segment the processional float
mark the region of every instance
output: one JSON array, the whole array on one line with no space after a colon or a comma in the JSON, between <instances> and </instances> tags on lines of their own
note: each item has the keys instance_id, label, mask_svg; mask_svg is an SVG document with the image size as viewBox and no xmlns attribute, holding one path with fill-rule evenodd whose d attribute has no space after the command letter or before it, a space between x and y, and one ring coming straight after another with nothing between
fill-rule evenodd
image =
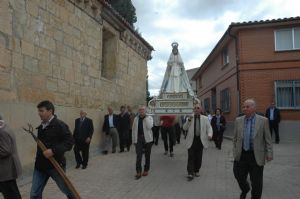
<instances>
[{"instance_id":1,"label":"processional float","mask_svg":"<svg viewBox=\"0 0 300 199\"><path fill-rule=\"evenodd\" d=\"M195 95L189 82L189 79L185 70L183 61L182 60L180 54L178 50L178 43L173 41L172 46L172 52L167 63L167 66L164 77L161 87L160 92L158 96L149 101L148 106L148 113L156 115L188 115L192 113L194 104L201 102Z\"/></svg>"}]
</instances>

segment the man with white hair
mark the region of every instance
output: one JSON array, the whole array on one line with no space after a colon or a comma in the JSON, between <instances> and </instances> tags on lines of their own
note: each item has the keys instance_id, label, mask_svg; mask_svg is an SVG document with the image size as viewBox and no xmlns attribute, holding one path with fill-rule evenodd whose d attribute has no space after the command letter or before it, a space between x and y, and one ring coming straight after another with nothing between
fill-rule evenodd
<instances>
[{"instance_id":1,"label":"man with white hair","mask_svg":"<svg viewBox=\"0 0 300 199\"><path fill-rule=\"evenodd\" d=\"M252 99L247 99L244 103L242 108L244 115L240 117L236 118L234 127L233 146L234 165L233 168L234 175L238 183L241 190L240 199L245 199L247 194L250 190L250 187L247 179L248 173L250 176L252 191L251 191L252 199L260 199L262 194L263 180L263 172L265 161L271 161L273 157L272 141L269 129L268 119L260 115L256 114L256 102Z\"/></svg>"},{"instance_id":2,"label":"man with white hair","mask_svg":"<svg viewBox=\"0 0 300 199\"><path fill-rule=\"evenodd\" d=\"M88 165L89 151L90 144L92 137L94 131L93 122L90 118L86 117L87 116L87 112L82 110L80 112L80 118L75 119L75 127L73 135L75 141L74 150L75 158L77 163L76 168L79 168L81 164L82 165L82 169L86 169L87 165Z\"/></svg>"},{"instance_id":3,"label":"man with white hair","mask_svg":"<svg viewBox=\"0 0 300 199\"><path fill-rule=\"evenodd\" d=\"M21 172L21 166L17 151L15 136L13 132L4 121L0 113L0 191L4 197L6 199L21 199L21 196L19 190L17 186L16 179L20 176Z\"/></svg>"},{"instance_id":4,"label":"man with white hair","mask_svg":"<svg viewBox=\"0 0 300 199\"><path fill-rule=\"evenodd\" d=\"M139 114L135 118L133 123L132 132L132 142L134 143L136 150L136 174L135 178L140 180L141 176L147 176L150 168L150 160L151 150L153 139L152 129L153 125L153 119L150 115L146 115L146 108L144 105L140 105L138 110ZM142 168L141 163L142 165L142 160L143 150L145 154L145 160L144 171L142 174Z\"/></svg>"}]
</instances>

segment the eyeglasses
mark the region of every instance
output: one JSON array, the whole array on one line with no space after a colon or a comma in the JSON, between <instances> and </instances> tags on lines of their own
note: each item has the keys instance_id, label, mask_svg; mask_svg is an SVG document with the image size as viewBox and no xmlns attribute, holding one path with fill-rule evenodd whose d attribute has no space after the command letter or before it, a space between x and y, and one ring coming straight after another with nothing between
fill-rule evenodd
<instances>
[{"instance_id":1,"label":"eyeglasses","mask_svg":"<svg viewBox=\"0 0 300 199\"><path fill-rule=\"evenodd\" d=\"M194 107L194 109L200 109L200 107Z\"/></svg>"}]
</instances>

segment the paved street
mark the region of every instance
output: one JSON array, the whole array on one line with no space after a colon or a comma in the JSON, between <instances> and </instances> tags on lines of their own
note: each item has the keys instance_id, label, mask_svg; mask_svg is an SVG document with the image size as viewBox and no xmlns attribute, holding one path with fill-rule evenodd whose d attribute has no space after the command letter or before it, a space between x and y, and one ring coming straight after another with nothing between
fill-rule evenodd
<instances>
[{"instance_id":1,"label":"paved street","mask_svg":"<svg viewBox=\"0 0 300 199\"><path fill-rule=\"evenodd\" d=\"M132 199L136 198L155 199L193 199L197 198L210 199L234 199L239 197L239 188L233 176L232 169L231 140L225 140L221 151L214 148L212 142L210 148L204 151L203 162L199 177L190 182L186 181L186 169L187 153L184 147L184 143L175 146L175 158L173 158L163 155L163 151L162 140L157 147L153 145L150 175L139 180L134 180L135 168L135 155L134 151L107 155L108 156L101 155L91 158L87 169L83 170L69 169L67 174L84 199ZM299 154L300 147L299 143L288 142L290 143L282 143L278 145L274 145L275 160L266 166L264 172L264 183L263 198L268 199L292 199L299 198L300 192L300 152ZM44 198L49 199L56 199L65 198L52 181L49 181L44 192ZM32 184L28 184L20 187L23 198L29 198L29 191ZM250 198L250 193L247 197Z\"/></svg>"}]
</instances>

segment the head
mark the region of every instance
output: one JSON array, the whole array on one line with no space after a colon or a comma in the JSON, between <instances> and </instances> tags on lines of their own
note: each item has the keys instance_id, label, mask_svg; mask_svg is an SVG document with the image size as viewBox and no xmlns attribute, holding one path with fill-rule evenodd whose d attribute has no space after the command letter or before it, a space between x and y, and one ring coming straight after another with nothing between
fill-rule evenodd
<instances>
[{"instance_id":1,"label":"head","mask_svg":"<svg viewBox=\"0 0 300 199\"><path fill-rule=\"evenodd\" d=\"M113 109L110 107L108 107L108 110L107 108L109 115L113 114Z\"/></svg>"},{"instance_id":2,"label":"head","mask_svg":"<svg viewBox=\"0 0 300 199\"><path fill-rule=\"evenodd\" d=\"M200 104L195 104L194 107L194 114L199 115L201 114L202 110L202 108Z\"/></svg>"},{"instance_id":3,"label":"head","mask_svg":"<svg viewBox=\"0 0 300 199\"><path fill-rule=\"evenodd\" d=\"M120 108L120 112L123 113L125 112L125 106L122 105Z\"/></svg>"},{"instance_id":4,"label":"head","mask_svg":"<svg viewBox=\"0 0 300 199\"><path fill-rule=\"evenodd\" d=\"M271 108L275 108L275 103L273 101L270 106Z\"/></svg>"},{"instance_id":5,"label":"head","mask_svg":"<svg viewBox=\"0 0 300 199\"><path fill-rule=\"evenodd\" d=\"M51 104L53 103L47 100L41 102L37 105L38 111L38 113L42 121L46 122L49 121L49 120L54 114L55 109L53 104Z\"/></svg>"},{"instance_id":6,"label":"head","mask_svg":"<svg viewBox=\"0 0 300 199\"><path fill-rule=\"evenodd\" d=\"M256 103L254 99L247 99L243 104L242 110L246 117L250 117L256 113Z\"/></svg>"},{"instance_id":7,"label":"head","mask_svg":"<svg viewBox=\"0 0 300 199\"><path fill-rule=\"evenodd\" d=\"M87 114L87 112L83 111L82 109L80 112L80 116L81 118L85 118Z\"/></svg>"},{"instance_id":8,"label":"head","mask_svg":"<svg viewBox=\"0 0 300 199\"><path fill-rule=\"evenodd\" d=\"M132 110L131 106L128 105L127 107L127 111L130 112L132 112Z\"/></svg>"},{"instance_id":9,"label":"head","mask_svg":"<svg viewBox=\"0 0 300 199\"><path fill-rule=\"evenodd\" d=\"M140 105L138 111L140 116L144 117L146 114L146 106L142 105Z\"/></svg>"},{"instance_id":10,"label":"head","mask_svg":"<svg viewBox=\"0 0 300 199\"><path fill-rule=\"evenodd\" d=\"M217 115L221 115L222 112L220 108L217 108L215 111L216 116Z\"/></svg>"}]
</instances>

